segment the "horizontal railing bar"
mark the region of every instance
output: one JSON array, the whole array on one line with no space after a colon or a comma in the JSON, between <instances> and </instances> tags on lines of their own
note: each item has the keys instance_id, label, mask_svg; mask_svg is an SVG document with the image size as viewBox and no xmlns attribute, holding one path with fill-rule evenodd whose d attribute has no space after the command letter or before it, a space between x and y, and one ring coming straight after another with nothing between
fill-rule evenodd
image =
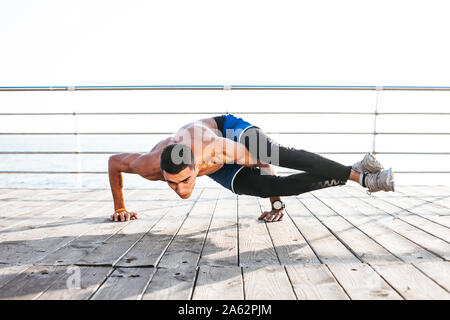
<instances>
[{"instance_id":1,"label":"horizontal railing bar","mask_svg":"<svg viewBox=\"0 0 450 320\"><path fill-rule=\"evenodd\" d=\"M450 152L381 152L375 151L377 152L373 152L373 154L396 155L450 155Z\"/></svg>"},{"instance_id":2,"label":"horizontal railing bar","mask_svg":"<svg viewBox=\"0 0 450 320\"><path fill-rule=\"evenodd\" d=\"M450 173L450 171L394 171L395 174L446 174ZM290 174L295 173L294 171L277 171L278 174Z\"/></svg>"},{"instance_id":3,"label":"horizontal railing bar","mask_svg":"<svg viewBox=\"0 0 450 320\"><path fill-rule=\"evenodd\" d=\"M230 114L251 114L260 115L271 114L269 115L278 114L284 114L288 115L297 114L316 114L320 115L327 114L341 114L345 115L349 114L364 115L374 115L374 112L297 112L293 111L291 112L64 112L42 113L33 112L21 113L0 113L0 116L72 116L76 115L87 116L119 115L205 115L209 114L213 115Z\"/></svg>"},{"instance_id":4,"label":"horizontal railing bar","mask_svg":"<svg viewBox=\"0 0 450 320\"><path fill-rule=\"evenodd\" d=\"M14 86L0 87L0 91L70 91L105 90L384 90L407 91L450 91L450 87L444 86L341 86L287 85L138 85L136 86Z\"/></svg>"},{"instance_id":5,"label":"horizontal railing bar","mask_svg":"<svg viewBox=\"0 0 450 320\"><path fill-rule=\"evenodd\" d=\"M213 115L228 114L237 114L248 115L252 114L257 115L264 115L268 114L272 115L276 114L285 115L368 115L372 116L376 113L372 112L320 112L286 111L287 112L279 111L275 111L271 112L266 112L50 112L44 113L32 112L16 113L18 112L10 113L0 113L0 116L76 116L92 116L115 115L205 115L209 114ZM377 112L376 115L450 115L450 113L438 112Z\"/></svg>"},{"instance_id":6,"label":"horizontal railing bar","mask_svg":"<svg viewBox=\"0 0 450 320\"><path fill-rule=\"evenodd\" d=\"M0 171L0 174L106 174L109 172L105 171L79 171L81 172L73 171Z\"/></svg>"},{"instance_id":7,"label":"horizontal railing bar","mask_svg":"<svg viewBox=\"0 0 450 320\"><path fill-rule=\"evenodd\" d=\"M380 115L450 115L450 113L440 112L378 112L375 114ZM373 112L372 114L374 114Z\"/></svg>"},{"instance_id":8,"label":"horizontal railing bar","mask_svg":"<svg viewBox=\"0 0 450 320\"><path fill-rule=\"evenodd\" d=\"M173 132L57 132L53 133L49 132L0 132L0 135L171 135L176 134ZM287 134L285 135L294 134L309 134L313 135L317 134L342 135L390 135L450 135L450 132L375 132L377 133L371 132L266 132L266 134Z\"/></svg>"},{"instance_id":9,"label":"horizontal railing bar","mask_svg":"<svg viewBox=\"0 0 450 320\"><path fill-rule=\"evenodd\" d=\"M75 171L0 171L0 174L106 174L109 172L105 171L79 171L81 172ZM395 171L395 174L411 174L415 173L420 174L433 174L446 173L450 173L450 171ZM278 173L295 173L295 171L278 171Z\"/></svg>"},{"instance_id":10,"label":"horizontal railing bar","mask_svg":"<svg viewBox=\"0 0 450 320\"><path fill-rule=\"evenodd\" d=\"M18 154L16 155L35 154L40 154L47 155L56 154L69 155L78 154L82 155L103 154L113 154L122 153L124 152L94 151L79 151L81 152L73 151L2 151L1 150L0 155L11 155ZM143 152L134 152L137 153L145 153Z\"/></svg>"},{"instance_id":11,"label":"horizontal railing bar","mask_svg":"<svg viewBox=\"0 0 450 320\"><path fill-rule=\"evenodd\" d=\"M56 154L71 155L76 154L83 155L110 154L114 154L123 153L123 151L78 151L80 152L74 151L0 151L0 155L13 155L38 154L47 155ZM379 152L377 151L373 154L400 155L450 155L450 152ZM338 154L343 154L352 155L361 154L365 154L368 152L349 151L351 152L314 152L320 154L331 154L329 155ZM148 151L134 151L134 153L145 153Z\"/></svg>"}]
</instances>

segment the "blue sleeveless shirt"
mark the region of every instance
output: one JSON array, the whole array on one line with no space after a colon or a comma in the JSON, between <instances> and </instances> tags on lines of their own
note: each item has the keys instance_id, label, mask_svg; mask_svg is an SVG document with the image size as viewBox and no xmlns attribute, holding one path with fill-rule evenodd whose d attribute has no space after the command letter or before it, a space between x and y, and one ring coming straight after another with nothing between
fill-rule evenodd
<instances>
[{"instance_id":1,"label":"blue sleeveless shirt","mask_svg":"<svg viewBox=\"0 0 450 320\"><path fill-rule=\"evenodd\" d=\"M224 138L239 142L241 136L244 131L249 128L255 126L246 121L241 118L229 114L221 116L225 118L223 129ZM233 182L236 175L243 167L243 166L236 164L224 164L222 168L217 171L213 173L208 175L212 179L226 188L230 190L234 193Z\"/></svg>"}]
</instances>

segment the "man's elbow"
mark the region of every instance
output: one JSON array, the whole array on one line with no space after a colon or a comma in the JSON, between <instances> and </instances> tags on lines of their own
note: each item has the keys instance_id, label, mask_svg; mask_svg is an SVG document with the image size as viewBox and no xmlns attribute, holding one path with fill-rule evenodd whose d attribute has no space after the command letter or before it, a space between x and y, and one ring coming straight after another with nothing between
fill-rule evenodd
<instances>
[{"instance_id":1,"label":"man's elbow","mask_svg":"<svg viewBox=\"0 0 450 320\"><path fill-rule=\"evenodd\" d=\"M121 163L120 155L113 155L109 157L108 162L108 166L109 172L122 172Z\"/></svg>"},{"instance_id":2,"label":"man's elbow","mask_svg":"<svg viewBox=\"0 0 450 320\"><path fill-rule=\"evenodd\" d=\"M111 168L114 166L117 161L116 159L117 155L113 155L109 157L108 162L108 167Z\"/></svg>"},{"instance_id":3,"label":"man's elbow","mask_svg":"<svg viewBox=\"0 0 450 320\"><path fill-rule=\"evenodd\" d=\"M137 158L139 158L140 154L117 154L109 157L108 165L110 171L114 171L128 173L138 173L139 167L139 161L136 161Z\"/></svg>"}]
</instances>

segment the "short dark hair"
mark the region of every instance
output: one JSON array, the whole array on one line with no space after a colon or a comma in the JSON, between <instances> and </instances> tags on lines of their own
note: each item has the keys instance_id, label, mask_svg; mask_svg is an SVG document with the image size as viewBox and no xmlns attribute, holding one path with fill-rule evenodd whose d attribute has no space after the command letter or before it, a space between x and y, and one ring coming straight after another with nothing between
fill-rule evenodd
<instances>
[{"instance_id":1,"label":"short dark hair","mask_svg":"<svg viewBox=\"0 0 450 320\"><path fill-rule=\"evenodd\" d=\"M171 144L166 146L163 150L160 157L160 166L161 170L171 174L176 174L183 170L189 166L192 168L194 167L194 155L192 149L188 146L184 144L179 143L177 144Z\"/></svg>"}]
</instances>

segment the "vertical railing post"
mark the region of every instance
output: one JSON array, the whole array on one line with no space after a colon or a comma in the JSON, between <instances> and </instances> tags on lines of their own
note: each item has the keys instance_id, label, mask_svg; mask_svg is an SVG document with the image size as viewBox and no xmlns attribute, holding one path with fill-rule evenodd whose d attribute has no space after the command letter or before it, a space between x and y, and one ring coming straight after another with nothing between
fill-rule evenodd
<instances>
[{"instance_id":1,"label":"vertical railing post","mask_svg":"<svg viewBox=\"0 0 450 320\"><path fill-rule=\"evenodd\" d=\"M229 101L230 97L231 85L224 85L223 87L225 99L225 113L228 114L229 112Z\"/></svg>"},{"instance_id":2,"label":"vertical railing post","mask_svg":"<svg viewBox=\"0 0 450 320\"><path fill-rule=\"evenodd\" d=\"M81 158L81 153L80 155L81 150L80 141L80 135L78 134L77 127L75 130L76 146L76 150L77 156L76 154L77 166L76 170L77 182L77 187L80 188L82 187L82 176L80 172L82 171ZM77 121L76 116L76 112L74 110L73 114L75 118L75 124Z\"/></svg>"},{"instance_id":3,"label":"vertical railing post","mask_svg":"<svg viewBox=\"0 0 450 320\"><path fill-rule=\"evenodd\" d=\"M378 107L379 97L379 92L383 90L383 86L376 86L376 98L374 114L373 134L372 144L372 148L371 152L374 154L376 154L376 144L377 126Z\"/></svg>"},{"instance_id":4,"label":"vertical railing post","mask_svg":"<svg viewBox=\"0 0 450 320\"><path fill-rule=\"evenodd\" d=\"M78 118L76 112L76 105L74 99L74 95L75 87L73 86L68 86L66 90L71 91L72 104L74 108L73 114L74 118L74 130L75 134L76 150L75 149L76 155L76 187L81 189L82 185L82 176L80 172L82 171L81 158L81 153L80 155L81 149L80 136L78 133Z\"/></svg>"}]
</instances>

